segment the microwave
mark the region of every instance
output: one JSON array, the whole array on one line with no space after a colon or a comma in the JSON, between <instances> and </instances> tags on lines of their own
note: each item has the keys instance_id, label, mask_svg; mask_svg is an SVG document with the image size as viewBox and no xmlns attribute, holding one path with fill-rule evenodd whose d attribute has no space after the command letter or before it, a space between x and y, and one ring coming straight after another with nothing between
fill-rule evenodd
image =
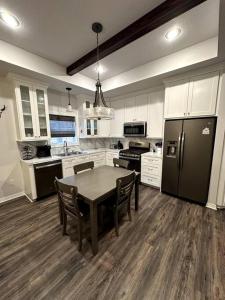
<instances>
[{"instance_id":1,"label":"microwave","mask_svg":"<svg viewBox=\"0 0 225 300\"><path fill-rule=\"evenodd\" d=\"M128 123L124 123L123 131L123 135L126 137L146 137L147 133L147 122L130 122Z\"/></svg>"}]
</instances>

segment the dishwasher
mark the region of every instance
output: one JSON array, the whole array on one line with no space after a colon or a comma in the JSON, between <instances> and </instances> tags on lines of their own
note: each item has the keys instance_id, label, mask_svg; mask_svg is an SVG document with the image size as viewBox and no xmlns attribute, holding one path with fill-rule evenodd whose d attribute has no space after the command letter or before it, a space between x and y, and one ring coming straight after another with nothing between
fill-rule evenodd
<instances>
[{"instance_id":1,"label":"dishwasher","mask_svg":"<svg viewBox=\"0 0 225 300\"><path fill-rule=\"evenodd\" d=\"M34 170L36 186L37 199L49 196L50 195L56 193L54 183L55 177L60 178L58 179L62 178L62 162L61 160L57 160L55 161L47 162L35 164L34 166Z\"/></svg>"}]
</instances>

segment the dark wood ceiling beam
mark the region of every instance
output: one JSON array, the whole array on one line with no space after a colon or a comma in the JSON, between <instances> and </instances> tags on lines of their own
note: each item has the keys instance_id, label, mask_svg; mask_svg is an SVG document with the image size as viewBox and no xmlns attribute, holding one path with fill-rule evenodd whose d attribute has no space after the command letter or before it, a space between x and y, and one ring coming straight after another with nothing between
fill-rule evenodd
<instances>
[{"instance_id":1,"label":"dark wood ceiling beam","mask_svg":"<svg viewBox=\"0 0 225 300\"><path fill-rule=\"evenodd\" d=\"M99 46L100 56L99 54L100 59L101 59L125 46L162 25L180 15L200 4L207 0L166 0L160 5L155 8L131 24L109 39L103 43ZM67 68L67 75L73 75L84 69L89 66L96 62L96 49L94 49L88 53L69 66Z\"/></svg>"}]
</instances>

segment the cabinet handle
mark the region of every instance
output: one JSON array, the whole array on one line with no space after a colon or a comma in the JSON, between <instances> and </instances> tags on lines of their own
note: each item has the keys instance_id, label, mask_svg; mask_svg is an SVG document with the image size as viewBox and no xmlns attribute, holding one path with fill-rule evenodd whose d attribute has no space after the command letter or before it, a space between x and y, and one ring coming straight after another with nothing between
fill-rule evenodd
<instances>
[{"instance_id":1,"label":"cabinet handle","mask_svg":"<svg viewBox=\"0 0 225 300\"><path fill-rule=\"evenodd\" d=\"M184 117L186 114L187 113L184 113Z\"/></svg>"}]
</instances>

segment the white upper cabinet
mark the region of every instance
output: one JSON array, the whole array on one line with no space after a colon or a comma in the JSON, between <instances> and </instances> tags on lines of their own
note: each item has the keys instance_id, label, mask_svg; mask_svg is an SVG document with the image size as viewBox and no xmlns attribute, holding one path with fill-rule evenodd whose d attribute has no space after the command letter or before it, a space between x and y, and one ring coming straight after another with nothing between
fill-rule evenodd
<instances>
[{"instance_id":1,"label":"white upper cabinet","mask_svg":"<svg viewBox=\"0 0 225 300\"><path fill-rule=\"evenodd\" d=\"M124 100L125 110L125 118L124 116L125 120L123 121L128 122L133 122L135 120L136 116L135 111L136 111L135 102L135 97L131 97L133 98L127 98Z\"/></svg>"},{"instance_id":2,"label":"white upper cabinet","mask_svg":"<svg viewBox=\"0 0 225 300\"><path fill-rule=\"evenodd\" d=\"M149 93L148 113L147 132L147 136L151 138L162 138L163 136L163 123L164 119L163 117L164 109L164 98L165 94L164 91L158 91L150 94Z\"/></svg>"},{"instance_id":3,"label":"white upper cabinet","mask_svg":"<svg viewBox=\"0 0 225 300\"><path fill-rule=\"evenodd\" d=\"M189 89L189 82L188 82L182 80L175 83L170 84L166 87L165 98L165 109L164 114L165 118L174 118L185 117L187 112L188 93Z\"/></svg>"},{"instance_id":4,"label":"white upper cabinet","mask_svg":"<svg viewBox=\"0 0 225 300\"><path fill-rule=\"evenodd\" d=\"M188 81L178 81L166 86L164 118L176 118L187 117L206 116L215 115L216 111L217 95L218 92L219 74L218 72L210 72L212 73L197 76L193 77Z\"/></svg>"},{"instance_id":5,"label":"white upper cabinet","mask_svg":"<svg viewBox=\"0 0 225 300\"><path fill-rule=\"evenodd\" d=\"M108 120L98 120L98 136L103 137L109 137L110 135L110 121Z\"/></svg>"},{"instance_id":6,"label":"white upper cabinet","mask_svg":"<svg viewBox=\"0 0 225 300\"><path fill-rule=\"evenodd\" d=\"M148 119L148 96L147 94L143 94L143 95L136 96L135 101L135 105L136 107L135 112L135 116L134 121L147 121Z\"/></svg>"},{"instance_id":7,"label":"white upper cabinet","mask_svg":"<svg viewBox=\"0 0 225 300\"><path fill-rule=\"evenodd\" d=\"M219 79L218 73L214 73L214 74L211 73L210 75L200 76L193 78L193 80L190 84L189 90L188 113L188 115L192 116L196 116L211 115L215 114L216 110L217 95Z\"/></svg>"},{"instance_id":8,"label":"white upper cabinet","mask_svg":"<svg viewBox=\"0 0 225 300\"><path fill-rule=\"evenodd\" d=\"M50 138L49 117L48 109L47 88L40 85L19 81L15 81L15 89L16 101L18 116L19 134L18 139L23 141L28 140L45 140Z\"/></svg>"},{"instance_id":9,"label":"white upper cabinet","mask_svg":"<svg viewBox=\"0 0 225 300\"><path fill-rule=\"evenodd\" d=\"M116 101L112 101L111 106L114 108L115 112L115 117L111 120L110 121L110 136L115 137L119 137L123 136L123 132L124 116L124 102L123 100L120 100Z\"/></svg>"}]
</instances>

